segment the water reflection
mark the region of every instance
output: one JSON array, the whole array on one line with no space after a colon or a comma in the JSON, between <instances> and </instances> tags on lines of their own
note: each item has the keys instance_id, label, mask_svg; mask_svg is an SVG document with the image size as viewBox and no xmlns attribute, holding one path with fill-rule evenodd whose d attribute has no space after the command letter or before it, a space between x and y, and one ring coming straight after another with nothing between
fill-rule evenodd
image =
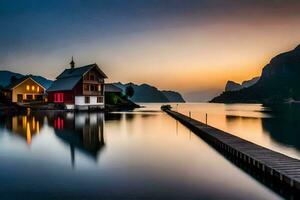
<instances>
[{"instance_id":1,"label":"water reflection","mask_svg":"<svg viewBox=\"0 0 300 200\"><path fill-rule=\"evenodd\" d=\"M274 115L270 118L264 118L252 117L240 116L226 115L226 123L229 130L237 130L237 127L242 127L248 134L250 129L254 129L256 131L261 129L265 136L269 136L275 145L277 143L286 147L295 148L299 153L300 149L300 118L299 113L292 112L290 113L287 112L283 113L278 113ZM253 133L243 137L248 139L253 136L258 138L258 134ZM257 138L253 138L252 141L259 139ZM237 134L241 137L241 133ZM280 149L274 149L278 151ZM294 156L294 154L289 154ZM238 131L242 132L242 130ZM267 140L265 137L265 141Z\"/></svg>"},{"instance_id":2,"label":"water reflection","mask_svg":"<svg viewBox=\"0 0 300 200\"><path fill-rule=\"evenodd\" d=\"M105 115L101 113L73 113L53 112L24 114L19 117L27 116L27 121L35 121L35 125L30 124L29 131L31 138L30 149L27 148L27 137L22 137L26 146L20 145L15 136L27 134L27 122L24 129L22 121L20 125L21 134L14 132L12 122L15 116L6 116L1 118L0 123L6 130L2 130L0 134L0 156L1 160L0 169L0 193L7 195L0 199L14 199L25 195L30 199L148 199L242 199L250 195L254 199L281 199L277 195L235 167L204 142L179 123L162 112L144 112L138 111ZM72 169L71 165L76 166L76 170Z\"/></svg>"},{"instance_id":3,"label":"water reflection","mask_svg":"<svg viewBox=\"0 0 300 200\"><path fill-rule=\"evenodd\" d=\"M257 144L292 157L300 159L300 146L299 142L300 136L299 137L300 127L300 105L290 105L266 107L260 104L221 104L199 103L184 103L186 104L173 105L173 108L186 115L188 115L190 111L193 118L205 123L206 119L205 116L208 115L208 124L212 126ZM153 104L152 107L159 109L159 106Z\"/></svg>"},{"instance_id":4,"label":"water reflection","mask_svg":"<svg viewBox=\"0 0 300 200\"><path fill-rule=\"evenodd\" d=\"M27 113L20 115L8 115L0 117L0 122L2 127L8 130L11 134L20 136L26 141L28 145L31 145L33 137L39 134L44 125L46 124L54 130L55 136L68 145L69 145L70 151L71 163L74 168L75 162L75 153L77 150L85 154L85 155L93 160L97 161L99 153L100 153L105 145L104 132L104 125L105 117L103 113L77 113L55 112L47 112L43 113ZM108 119L119 119L119 115L109 115Z\"/></svg>"},{"instance_id":5,"label":"water reflection","mask_svg":"<svg viewBox=\"0 0 300 200\"><path fill-rule=\"evenodd\" d=\"M278 142L285 145L295 147L299 152L300 150L300 118L299 114L291 113L287 115L280 115L273 118L267 119L263 119L262 121L262 125L264 130L269 133L272 138L273 139Z\"/></svg>"},{"instance_id":6,"label":"water reflection","mask_svg":"<svg viewBox=\"0 0 300 200\"><path fill-rule=\"evenodd\" d=\"M44 119L42 115L38 114L34 115L34 116L29 113L24 113L20 115L10 116L4 115L6 116L0 116L0 118L1 126L11 131L11 133L19 136L24 139L27 143L29 146L32 142L32 138L36 135L40 133L41 128L44 124Z\"/></svg>"},{"instance_id":7,"label":"water reflection","mask_svg":"<svg viewBox=\"0 0 300 200\"><path fill-rule=\"evenodd\" d=\"M105 144L104 137L104 113L64 113L66 112L59 113L55 112L47 115L49 126L54 128L55 135L64 142L69 145L72 165L74 168L75 162L75 149L80 151L96 161L99 153L103 148Z\"/></svg>"}]
</instances>

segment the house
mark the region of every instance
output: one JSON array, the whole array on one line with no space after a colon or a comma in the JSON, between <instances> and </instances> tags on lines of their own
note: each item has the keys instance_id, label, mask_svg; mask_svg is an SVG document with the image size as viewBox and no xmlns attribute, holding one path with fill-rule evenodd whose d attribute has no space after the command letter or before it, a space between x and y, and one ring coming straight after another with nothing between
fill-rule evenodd
<instances>
[{"instance_id":1,"label":"house","mask_svg":"<svg viewBox=\"0 0 300 200\"><path fill-rule=\"evenodd\" d=\"M104 81L107 77L104 73L99 67L96 63L80 67L75 68L75 64L72 57L72 61L70 63L71 67L69 69L65 69L56 79L47 91L48 95L48 102L52 102L58 104L64 105L67 109L71 109L86 110L92 108L104 108L105 104L104 103Z\"/></svg>"},{"instance_id":2,"label":"house","mask_svg":"<svg viewBox=\"0 0 300 200\"><path fill-rule=\"evenodd\" d=\"M17 102L19 103L23 103L37 101L44 101L45 91L46 90L44 86L36 81L33 77L32 75L28 75L16 80L4 88L4 93L8 100L15 103Z\"/></svg>"},{"instance_id":3,"label":"house","mask_svg":"<svg viewBox=\"0 0 300 200\"><path fill-rule=\"evenodd\" d=\"M112 93L117 95L120 96L122 94L123 90L115 85L116 84L111 83L107 83L106 85L105 83L105 95L109 94L113 94Z\"/></svg>"},{"instance_id":4,"label":"house","mask_svg":"<svg viewBox=\"0 0 300 200\"><path fill-rule=\"evenodd\" d=\"M105 100L106 104L117 104L118 101L118 97L122 98L122 93L123 93L122 89L118 87L115 84L111 83L107 83L109 84L105 84Z\"/></svg>"}]
</instances>

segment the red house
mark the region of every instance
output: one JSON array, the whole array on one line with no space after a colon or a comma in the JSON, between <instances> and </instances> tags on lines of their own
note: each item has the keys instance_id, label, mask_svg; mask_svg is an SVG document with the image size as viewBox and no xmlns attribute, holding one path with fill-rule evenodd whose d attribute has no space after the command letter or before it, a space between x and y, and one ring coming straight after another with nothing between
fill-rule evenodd
<instances>
[{"instance_id":1,"label":"red house","mask_svg":"<svg viewBox=\"0 0 300 200\"><path fill-rule=\"evenodd\" d=\"M71 68L64 70L56 79L47 91L48 95L48 101L53 103L65 105L67 109L71 109L86 110L90 108L105 108L104 97L104 81L107 77L103 71L99 67L96 63L80 67L75 68L75 64L72 57L72 60L70 64Z\"/></svg>"}]
</instances>

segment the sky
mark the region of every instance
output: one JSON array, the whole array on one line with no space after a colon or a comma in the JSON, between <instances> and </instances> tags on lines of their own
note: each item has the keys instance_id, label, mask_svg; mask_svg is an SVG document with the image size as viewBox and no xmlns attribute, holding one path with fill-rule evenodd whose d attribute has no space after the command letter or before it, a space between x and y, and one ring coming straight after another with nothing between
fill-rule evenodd
<instances>
[{"instance_id":1,"label":"sky","mask_svg":"<svg viewBox=\"0 0 300 200\"><path fill-rule=\"evenodd\" d=\"M47 1L33 0L0 0L0 70L8 70L25 74L32 74L41 75L50 79L55 79L68 66L72 55L77 66L93 63L97 63L109 78L106 82L133 82L138 84L147 83L162 89L180 91L187 101L195 101L208 100L222 91L228 79L238 82L260 75L263 67L277 54L295 48L300 42L300 1L294 0L241 0L237 1L223 0L72 0L51 0Z\"/></svg>"}]
</instances>

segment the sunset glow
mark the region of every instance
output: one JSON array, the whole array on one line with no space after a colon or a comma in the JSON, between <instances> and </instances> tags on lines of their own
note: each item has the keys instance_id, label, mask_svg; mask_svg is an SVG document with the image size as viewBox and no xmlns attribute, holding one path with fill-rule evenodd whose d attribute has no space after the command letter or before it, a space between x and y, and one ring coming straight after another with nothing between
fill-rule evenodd
<instances>
[{"instance_id":1,"label":"sunset glow","mask_svg":"<svg viewBox=\"0 0 300 200\"><path fill-rule=\"evenodd\" d=\"M129 5L115 1L92 1L88 3L81 1L75 1L71 5L66 1L59 4L30 2L18 5L8 2L0 4L3 11L1 23L5 30L3 30L1 41L7 48L0 52L1 58L0 66L2 70L9 70L25 73L39 74L54 80L60 71L67 67L70 57L74 56L77 65L97 62L109 77L109 82L119 81L124 82L147 83L163 89L170 89L180 91L189 100L189 94L195 94L200 100L205 93L222 91L227 80L232 80L238 82L260 75L262 69L276 54L292 49L299 44L300 3L292 0L284 1L242 1L236 2L216 0L212 1L191 1L187 4L183 1L166 1L162 4L158 1L134 1ZM8 19L16 23L7 23Z\"/></svg>"}]
</instances>

